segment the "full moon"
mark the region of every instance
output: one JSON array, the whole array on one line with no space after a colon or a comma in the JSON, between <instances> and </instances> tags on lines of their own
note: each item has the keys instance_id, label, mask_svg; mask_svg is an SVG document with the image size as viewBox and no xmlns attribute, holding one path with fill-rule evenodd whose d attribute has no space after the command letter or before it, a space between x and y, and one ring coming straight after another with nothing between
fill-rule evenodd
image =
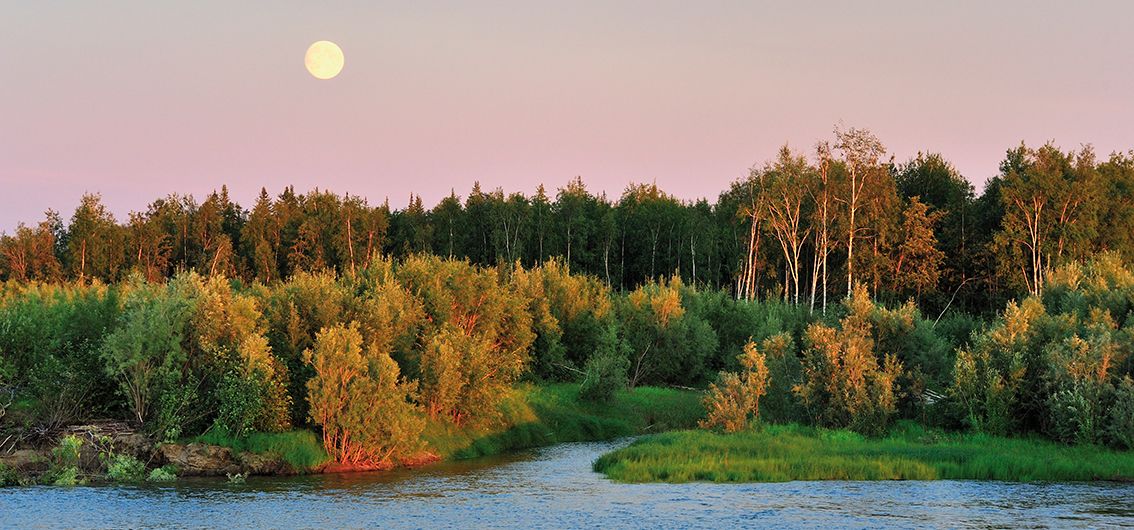
<instances>
[{"instance_id":1,"label":"full moon","mask_svg":"<svg viewBox=\"0 0 1134 530\"><path fill-rule=\"evenodd\" d=\"M313 43L307 50L304 61L307 69L314 78L325 80L336 77L341 71L344 65L344 55L339 46L332 42L323 40Z\"/></svg>"}]
</instances>

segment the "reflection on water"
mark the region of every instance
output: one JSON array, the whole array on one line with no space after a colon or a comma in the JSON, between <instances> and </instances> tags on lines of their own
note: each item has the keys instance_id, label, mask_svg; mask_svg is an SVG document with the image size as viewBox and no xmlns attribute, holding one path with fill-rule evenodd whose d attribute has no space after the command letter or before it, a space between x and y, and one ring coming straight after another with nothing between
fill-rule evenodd
<instances>
[{"instance_id":1,"label":"reflection on water","mask_svg":"<svg viewBox=\"0 0 1134 530\"><path fill-rule=\"evenodd\" d=\"M564 444L516 455L391 472L293 477L250 477L245 484L231 485L222 479L184 479L171 486L46 488L0 488L0 528L66 527L368 527L659 527L791 526L810 527L1071 527L1134 526L1134 484L1017 484L964 481L908 482L799 482L776 484L659 484L629 485L612 483L589 469L596 456L626 442Z\"/></svg>"}]
</instances>

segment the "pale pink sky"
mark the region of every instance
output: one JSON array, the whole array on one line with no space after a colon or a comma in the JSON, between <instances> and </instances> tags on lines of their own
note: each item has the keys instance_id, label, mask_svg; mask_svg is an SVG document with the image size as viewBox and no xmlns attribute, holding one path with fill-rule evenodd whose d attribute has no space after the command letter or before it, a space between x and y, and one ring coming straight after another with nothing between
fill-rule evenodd
<instances>
[{"instance_id":1,"label":"pale pink sky","mask_svg":"<svg viewBox=\"0 0 1134 530\"><path fill-rule=\"evenodd\" d=\"M1134 148L1134 2L947 1L783 2L772 6L753 1L389 2L196 2L8 2L0 15L0 231L38 220L47 207L69 216L84 191L100 192L119 219L172 191L202 196L226 182L235 198L249 207L262 185L275 195L286 184L360 194L401 208L412 190L431 204L454 188L463 196L476 179L485 187L530 192L543 181L552 191L577 174L594 190L617 196L630 181L653 181L681 198L715 197L729 182L772 155L783 142L806 149L838 123L872 129L900 161L923 149L941 152L978 186L994 173L1005 150L1022 140L1036 144L1052 139L1067 149L1091 142L1101 154ZM309 44L321 38L338 42L347 57L344 72L332 81L317 81L303 70L303 53Z\"/></svg>"}]
</instances>

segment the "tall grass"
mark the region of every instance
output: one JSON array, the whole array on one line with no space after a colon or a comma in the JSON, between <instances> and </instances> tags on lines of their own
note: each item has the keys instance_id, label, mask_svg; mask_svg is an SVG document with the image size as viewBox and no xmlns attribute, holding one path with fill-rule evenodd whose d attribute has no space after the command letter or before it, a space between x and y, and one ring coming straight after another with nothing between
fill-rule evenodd
<instances>
[{"instance_id":1,"label":"tall grass","mask_svg":"<svg viewBox=\"0 0 1134 530\"><path fill-rule=\"evenodd\" d=\"M278 433L254 433L244 438L234 438L218 430L212 430L192 440L196 442L228 447L237 452L250 452L260 454L272 454L281 458L299 472L306 472L327 462L329 458L320 440L312 431L300 430Z\"/></svg>"},{"instance_id":2,"label":"tall grass","mask_svg":"<svg viewBox=\"0 0 1134 530\"><path fill-rule=\"evenodd\" d=\"M429 449L445 459L462 459L501 453L506 451L565 442L603 440L636 434L693 427L703 415L699 392L643 387L619 392L611 404L593 404L578 400L578 384L557 384L544 386L523 385L513 389L500 405L500 418L493 423L475 428L455 426L443 420L429 422L424 435Z\"/></svg>"},{"instance_id":3,"label":"tall grass","mask_svg":"<svg viewBox=\"0 0 1134 530\"><path fill-rule=\"evenodd\" d=\"M976 434L955 434L929 430L913 424L903 424L882 439L869 439L848 431L815 429L796 425L768 426L761 430L730 434L695 431L672 432L645 437L627 447L604 455L595 462L594 469L615 480L627 482L773 482L797 480L902 480L975 479L1009 481L1134 480L1134 452L1117 452L1094 446L1067 446L1040 439L1007 438Z\"/></svg>"}]
</instances>

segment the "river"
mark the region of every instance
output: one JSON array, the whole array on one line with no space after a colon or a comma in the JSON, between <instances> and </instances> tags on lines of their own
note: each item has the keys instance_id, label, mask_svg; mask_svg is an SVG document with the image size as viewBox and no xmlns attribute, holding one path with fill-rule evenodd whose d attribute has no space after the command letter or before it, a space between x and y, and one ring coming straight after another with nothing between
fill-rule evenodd
<instances>
[{"instance_id":1,"label":"river","mask_svg":"<svg viewBox=\"0 0 1134 530\"><path fill-rule=\"evenodd\" d=\"M629 528L826 527L830 528L1023 527L1134 527L1134 485L1105 483L1029 484L968 481L898 482L801 482L766 484L616 484L591 471L591 462L601 454L627 442L565 444L505 456L391 472L293 477L253 477L243 484L230 484L223 479L183 479L171 485L0 488L0 528L114 528L173 527L274 528L413 528L550 527Z\"/></svg>"}]
</instances>

